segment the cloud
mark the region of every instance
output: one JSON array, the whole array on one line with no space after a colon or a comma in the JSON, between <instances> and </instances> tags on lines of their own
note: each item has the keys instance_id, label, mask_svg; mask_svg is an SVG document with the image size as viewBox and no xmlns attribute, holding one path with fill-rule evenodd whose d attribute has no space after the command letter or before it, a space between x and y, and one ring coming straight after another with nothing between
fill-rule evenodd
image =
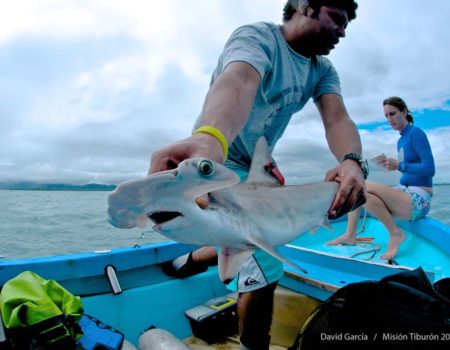
<instances>
[{"instance_id":1,"label":"cloud","mask_svg":"<svg viewBox=\"0 0 450 350\"><path fill-rule=\"evenodd\" d=\"M352 115L357 122L376 121L381 115L381 102L383 98L393 95L403 96L411 109L430 108L442 108L450 96L449 83L445 69L450 56L450 51L442 43L450 41L450 32L441 27L446 21L446 15L450 10L450 2L437 2L428 8L426 15L421 9L423 2L415 0L409 1L383 1L369 0L359 3L358 16L356 20L349 24L347 36L330 56L341 75L343 90L349 110L357 112Z\"/></svg>"},{"instance_id":2,"label":"cloud","mask_svg":"<svg viewBox=\"0 0 450 350\"><path fill-rule=\"evenodd\" d=\"M154 150L189 135L193 123L200 112L213 70L225 41L234 29L240 25L262 20L280 23L284 1L231 0L182 2L171 0L161 2L108 0L86 1L19 0L5 4L1 12L0 53L0 124L0 181L26 181L82 183L93 182L114 183L146 174L150 156ZM426 114L430 110L449 110L450 83L446 69L450 56L450 49L442 43L450 42L450 32L444 28L450 3L441 1L423 11L423 2L415 0L366 0L359 2L358 18L349 25L346 36L330 56L340 75L344 100L351 117L359 124L383 122L382 100L389 95L401 95L413 110ZM294 116L284 136L275 149L275 157L290 183L321 181L326 171L337 163L327 147L320 117L313 103L308 103L305 109ZM449 123L442 123L427 130L434 152L438 170L436 180L444 182L450 172L450 159L448 155ZM360 130L365 152L369 157L387 149L394 156L398 134L389 130Z\"/></svg>"}]
</instances>

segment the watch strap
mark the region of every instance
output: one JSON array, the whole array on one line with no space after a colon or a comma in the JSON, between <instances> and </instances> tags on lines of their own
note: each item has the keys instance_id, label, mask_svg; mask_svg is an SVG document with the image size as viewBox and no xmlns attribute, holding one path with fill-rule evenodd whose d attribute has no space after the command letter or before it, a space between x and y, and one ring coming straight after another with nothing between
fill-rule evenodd
<instances>
[{"instance_id":1,"label":"watch strap","mask_svg":"<svg viewBox=\"0 0 450 350\"><path fill-rule=\"evenodd\" d=\"M343 158L342 162L349 159L356 161L360 166L364 176L364 179L367 179L369 172L369 170L367 160L364 160L361 155L362 154L356 153L347 153Z\"/></svg>"}]
</instances>

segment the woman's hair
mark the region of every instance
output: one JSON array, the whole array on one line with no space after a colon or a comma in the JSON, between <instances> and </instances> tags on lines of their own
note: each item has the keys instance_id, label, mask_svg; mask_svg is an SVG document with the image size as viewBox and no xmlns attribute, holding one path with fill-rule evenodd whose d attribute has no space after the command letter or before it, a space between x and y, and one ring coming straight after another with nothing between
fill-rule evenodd
<instances>
[{"instance_id":1,"label":"woman's hair","mask_svg":"<svg viewBox=\"0 0 450 350\"><path fill-rule=\"evenodd\" d=\"M411 124L413 124L413 117L412 117L406 104L400 97L393 96L393 97L386 98L383 102L383 106L388 105L394 106L394 107L398 108L401 112L406 111L407 115L406 116L407 121Z\"/></svg>"},{"instance_id":2,"label":"woman's hair","mask_svg":"<svg viewBox=\"0 0 450 350\"><path fill-rule=\"evenodd\" d=\"M348 20L350 21L356 18L356 10L358 6L355 0L287 0L283 10L283 20L286 21L290 20L295 12L300 9L306 9L308 6L312 8L315 14L318 14L321 6L327 6L334 7L345 10L348 16Z\"/></svg>"}]
</instances>

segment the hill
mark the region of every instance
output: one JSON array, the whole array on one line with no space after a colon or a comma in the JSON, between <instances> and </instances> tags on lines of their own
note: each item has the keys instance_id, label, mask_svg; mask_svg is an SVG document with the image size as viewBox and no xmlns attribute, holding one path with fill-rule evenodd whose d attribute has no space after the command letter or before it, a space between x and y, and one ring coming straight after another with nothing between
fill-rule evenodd
<instances>
[{"instance_id":1,"label":"hill","mask_svg":"<svg viewBox=\"0 0 450 350\"><path fill-rule=\"evenodd\" d=\"M117 185L100 184L94 183L79 185L59 183L51 184L47 184L27 182L19 182L17 183L0 183L0 190L31 190L54 191L111 191L115 189Z\"/></svg>"}]
</instances>

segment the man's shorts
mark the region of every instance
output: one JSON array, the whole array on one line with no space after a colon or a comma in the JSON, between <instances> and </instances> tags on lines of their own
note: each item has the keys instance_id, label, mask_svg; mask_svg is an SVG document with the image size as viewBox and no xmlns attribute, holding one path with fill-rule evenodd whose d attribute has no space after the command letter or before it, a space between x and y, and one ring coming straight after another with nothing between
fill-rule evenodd
<instances>
[{"instance_id":1,"label":"man's shorts","mask_svg":"<svg viewBox=\"0 0 450 350\"><path fill-rule=\"evenodd\" d=\"M264 251L257 249L242 265L237 276L232 281L227 284L227 288L232 291L243 292L248 292L259 289L277 281L283 276L283 263ZM230 169L237 173L240 177L242 182L246 180L248 176L248 170L229 166Z\"/></svg>"},{"instance_id":2,"label":"man's shorts","mask_svg":"<svg viewBox=\"0 0 450 350\"><path fill-rule=\"evenodd\" d=\"M402 192L408 193L412 204L412 208L411 219L413 221L421 218L426 216L430 209L431 205L431 201L432 195L426 191L419 187L415 186L407 186L400 185L395 187Z\"/></svg>"}]
</instances>

